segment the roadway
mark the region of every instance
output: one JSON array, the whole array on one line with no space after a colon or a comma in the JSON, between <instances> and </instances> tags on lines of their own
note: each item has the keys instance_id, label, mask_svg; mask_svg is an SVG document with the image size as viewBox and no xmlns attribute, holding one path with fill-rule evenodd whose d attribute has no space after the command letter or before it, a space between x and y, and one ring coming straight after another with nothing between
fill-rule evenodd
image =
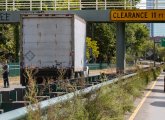
<instances>
[{"instance_id":1,"label":"roadway","mask_svg":"<svg viewBox=\"0 0 165 120\"><path fill-rule=\"evenodd\" d=\"M158 81L153 82L151 87L146 89L145 92L146 93L139 103L129 119L130 120L164 120L165 118L165 101L164 84L164 80L165 72L163 73L161 73L157 80Z\"/></svg>"}]
</instances>

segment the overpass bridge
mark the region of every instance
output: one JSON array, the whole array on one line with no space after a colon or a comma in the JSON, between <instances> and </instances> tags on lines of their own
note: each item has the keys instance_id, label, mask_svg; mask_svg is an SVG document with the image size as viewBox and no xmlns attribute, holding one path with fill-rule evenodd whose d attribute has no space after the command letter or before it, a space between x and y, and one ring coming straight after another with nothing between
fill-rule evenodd
<instances>
[{"instance_id":1,"label":"overpass bridge","mask_svg":"<svg viewBox=\"0 0 165 120\"><path fill-rule=\"evenodd\" d=\"M107 23L113 22L110 17L110 13L112 9L118 9L122 10L126 9L128 10L134 9L140 7L145 7L146 3L138 3L133 0L129 1L125 0L122 2L109 2L106 0L96 0L93 2L83 2L83 0L77 0L77 2L73 2L72 0L61 0L1 0L0 3L0 24L11 23L19 23L20 21L20 14L23 13L43 13L41 12L52 14L63 14L61 13L70 14L76 14L84 19L88 22L109 22ZM117 22L116 21L117 29L117 40L116 44L117 54L117 70L118 68L120 72L125 70L125 22L119 22L121 21ZM157 8L160 4L162 8L165 4L165 2L160 2L156 1L146 4L152 4L150 5L154 7L152 8Z\"/></svg>"},{"instance_id":2,"label":"overpass bridge","mask_svg":"<svg viewBox=\"0 0 165 120\"><path fill-rule=\"evenodd\" d=\"M134 1L126 1L126 0L122 2L110 2L106 0L94 0L94 2L83 2L83 0L79 0L75 1L71 0L1 0L0 3L0 23L12 23L19 22L19 17L21 13L27 13L31 12L31 13L35 12L39 12L54 13L59 14L57 13L76 14L83 18L87 21L94 22L110 22L109 17L109 10L112 9L131 9L137 7L137 5L138 3ZM142 3L141 6L143 5Z\"/></svg>"},{"instance_id":3,"label":"overpass bridge","mask_svg":"<svg viewBox=\"0 0 165 120\"><path fill-rule=\"evenodd\" d=\"M135 0L126 1L128 0L126 0L122 2L121 1L117 1L99 0L93 0L93 2L92 2L85 0L85 3L84 0L49 0L1 0L0 3L0 10L3 11L9 11L26 10L31 10L29 11L38 10L63 10L61 9L70 10L75 10L92 9L98 10L102 9L104 10L108 9L121 8L129 8L136 7L137 3Z\"/></svg>"},{"instance_id":4,"label":"overpass bridge","mask_svg":"<svg viewBox=\"0 0 165 120\"><path fill-rule=\"evenodd\" d=\"M42 13L42 12L51 14L51 13L55 14L59 14L63 13L68 14L76 14L84 19L88 22L110 22L110 16L109 18L110 10L111 9L117 9L115 8L124 9L128 9L135 8L137 3L132 1L128 2L129 1L119 2L109 2L106 0L97 0L93 2L84 2L80 0L77 0L77 2L72 2L74 1L68 0L66 3L66 0L1 0L0 3L0 11L1 9L0 16L0 24L9 23L19 23L20 21L20 14L23 13ZM118 27L117 38L119 42L117 42L117 50L118 58L117 67L123 70L125 66L125 59L124 54L125 54L124 50L125 46L123 38L124 38L125 33L122 25L119 24Z\"/></svg>"},{"instance_id":5,"label":"overpass bridge","mask_svg":"<svg viewBox=\"0 0 165 120\"><path fill-rule=\"evenodd\" d=\"M114 8L125 9L129 9L134 8L138 5L133 2L121 2L117 3L113 2L112 3L108 2L105 0L104 2L100 2L96 0L96 2L80 2L73 2L69 1L67 2L60 2L60 0L1 0L0 3L0 24L9 23L19 23L20 21L20 14L23 13L43 13L41 12L49 13L53 13L58 14L62 13L69 14L76 14L85 19L86 21L91 22L112 22L110 18L110 10L108 10ZM117 45L116 43L117 51L117 66L120 70L124 70L125 66L125 38L125 23L123 22L117 22ZM15 113L9 115L13 116L18 114L16 114L17 113L21 114L17 111L13 112ZM22 112L20 113L24 114L25 108L19 110ZM88 88L85 92L90 90ZM43 105L45 108L45 101ZM155 2L153 4L157 5ZM64 8L66 10L61 10ZM50 3L49 7L48 3ZM55 5L53 6L51 6L51 5ZM110 83L112 82L111 80Z\"/></svg>"}]
</instances>

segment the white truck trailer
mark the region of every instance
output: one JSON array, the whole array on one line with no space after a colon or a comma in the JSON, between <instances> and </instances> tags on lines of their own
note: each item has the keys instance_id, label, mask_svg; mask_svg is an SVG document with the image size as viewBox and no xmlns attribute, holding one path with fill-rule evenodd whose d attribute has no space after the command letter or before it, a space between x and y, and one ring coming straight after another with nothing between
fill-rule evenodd
<instances>
[{"instance_id":1,"label":"white truck trailer","mask_svg":"<svg viewBox=\"0 0 165 120\"><path fill-rule=\"evenodd\" d=\"M86 26L86 22L81 18L73 14L52 14L40 13L36 14L22 14L21 17L21 25L20 54L21 82L22 86L27 84L26 76L26 69L34 68L33 69L33 70L37 70L37 73L35 72L34 76L39 84L41 81L42 83L43 77L48 77L56 79L58 76L58 71L62 70L63 68L66 72L65 77L70 78L72 75L72 73L82 72L86 69L85 62L85 52Z\"/></svg>"}]
</instances>

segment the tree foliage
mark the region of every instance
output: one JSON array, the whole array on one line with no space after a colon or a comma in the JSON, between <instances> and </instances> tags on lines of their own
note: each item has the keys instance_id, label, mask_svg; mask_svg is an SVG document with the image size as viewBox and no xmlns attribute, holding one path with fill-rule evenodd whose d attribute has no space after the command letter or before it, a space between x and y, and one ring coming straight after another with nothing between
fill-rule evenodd
<instances>
[{"instance_id":1,"label":"tree foliage","mask_svg":"<svg viewBox=\"0 0 165 120\"><path fill-rule=\"evenodd\" d=\"M87 30L87 34L89 37L88 36L86 40L87 46L86 50L86 55L89 60L90 56L90 49L92 49L92 56L96 57L97 58L97 62L110 62L115 57L116 49L116 24L114 23L88 23ZM127 57L128 57L134 60L138 59L140 57L144 57L149 50L153 51L153 42L150 40L149 35L149 31L145 24L135 23L129 23L127 24L126 25L126 47ZM4 53L10 53L16 57L14 58L18 58L18 54L19 50L18 51L19 45L18 41L19 39L18 35L19 31L18 26L12 25L0 25L0 54L3 50ZM164 51L165 49L160 47L161 46L157 46L157 51L158 56L162 59L165 59L164 56ZM53 4L52 0L51 2L43 3L43 10L54 10L54 8L48 9L48 6ZM63 4L69 0L62 0L60 1L64 3L59 4L63 7L56 10L64 10L67 8L67 4ZM120 1L122 2L126 0L106 0L108 2L116 2ZM96 0L80 0L83 2L96 2ZM70 0L70 2L79 2L79 0ZM104 2L105 0L98 0L98 2ZM141 0L135 0L136 3L140 1ZM127 0L125 1L129 3L130 1L131 0Z\"/></svg>"},{"instance_id":2,"label":"tree foliage","mask_svg":"<svg viewBox=\"0 0 165 120\"><path fill-rule=\"evenodd\" d=\"M165 63L165 47L160 47L160 45L157 49L158 60L160 61L164 61Z\"/></svg>"},{"instance_id":3,"label":"tree foliage","mask_svg":"<svg viewBox=\"0 0 165 120\"><path fill-rule=\"evenodd\" d=\"M92 57L97 58L99 54L98 48L99 49L98 45L97 45L97 41L93 40L89 37L86 38L86 56L88 60ZM91 56L90 54L92 54ZM92 53L89 53L92 52ZM92 50L92 51L91 50Z\"/></svg>"},{"instance_id":4,"label":"tree foliage","mask_svg":"<svg viewBox=\"0 0 165 120\"><path fill-rule=\"evenodd\" d=\"M15 46L16 48L15 44L16 44L14 40L14 32L13 34L14 29L13 25L8 25L4 24L3 26L1 23L0 28L1 35L0 40L0 49L2 53L1 52L0 58L2 59L6 59L10 56L9 55L15 54Z\"/></svg>"},{"instance_id":5,"label":"tree foliage","mask_svg":"<svg viewBox=\"0 0 165 120\"><path fill-rule=\"evenodd\" d=\"M153 51L154 47L154 42L151 40L145 40L143 44L141 46L141 51L140 51L142 54L142 56L146 56L147 52L152 51Z\"/></svg>"},{"instance_id":6,"label":"tree foliage","mask_svg":"<svg viewBox=\"0 0 165 120\"><path fill-rule=\"evenodd\" d=\"M137 23L130 23L126 25L126 46L127 54L130 54L128 55L133 57L132 58L136 60L138 57L142 56L144 51L147 50L142 46L146 45L144 44L146 41L146 44L149 39L149 31L145 24Z\"/></svg>"},{"instance_id":7,"label":"tree foliage","mask_svg":"<svg viewBox=\"0 0 165 120\"><path fill-rule=\"evenodd\" d=\"M99 47L99 51L100 53L98 57L98 62L105 62L109 61L110 63L111 56L112 58L115 54L115 29L114 24L102 23L92 23L94 24L89 24L88 32L89 36L90 36L97 41Z\"/></svg>"},{"instance_id":8,"label":"tree foliage","mask_svg":"<svg viewBox=\"0 0 165 120\"><path fill-rule=\"evenodd\" d=\"M99 53L100 53L97 60L99 60L96 62L110 62L114 60L111 60L115 57L116 49L116 24L114 23L88 23L88 32L87 30L88 36L89 36L97 41L99 48ZM149 31L145 24L135 23L128 23L130 24L126 24L126 45L127 57L129 57L133 60L135 60L139 58L140 57L145 55L144 52L145 50L146 52L150 49L152 49L152 47L150 48L149 46L145 47L145 44L151 44L153 43L149 41Z\"/></svg>"}]
</instances>

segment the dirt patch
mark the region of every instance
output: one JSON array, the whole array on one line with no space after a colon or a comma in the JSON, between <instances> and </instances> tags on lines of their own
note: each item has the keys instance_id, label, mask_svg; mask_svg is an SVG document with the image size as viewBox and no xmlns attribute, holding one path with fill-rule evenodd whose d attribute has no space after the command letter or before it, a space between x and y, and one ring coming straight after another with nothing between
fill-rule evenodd
<instances>
[{"instance_id":1,"label":"dirt patch","mask_svg":"<svg viewBox=\"0 0 165 120\"><path fill-rule=\"evenodd\" d=\"M112 69L108 69L96 70L91 70L89 71L89 75L97 75L102 73L109 74L116 73L116 69L114 68L110 68Z\"/></svg>"},{"instance_id":2,"label":"dirt patch","mask_svg":"<svg viewBox=\"0 0 165 120\"><path fill-rule=\"evenodd\" d=\"M10 85L19 85L20 83L20 77L18 76L14 77L9 77L9 81ZM0 87L3 87L3 80L4 79L0 78Z\"/></svg>"}]
</instances>

